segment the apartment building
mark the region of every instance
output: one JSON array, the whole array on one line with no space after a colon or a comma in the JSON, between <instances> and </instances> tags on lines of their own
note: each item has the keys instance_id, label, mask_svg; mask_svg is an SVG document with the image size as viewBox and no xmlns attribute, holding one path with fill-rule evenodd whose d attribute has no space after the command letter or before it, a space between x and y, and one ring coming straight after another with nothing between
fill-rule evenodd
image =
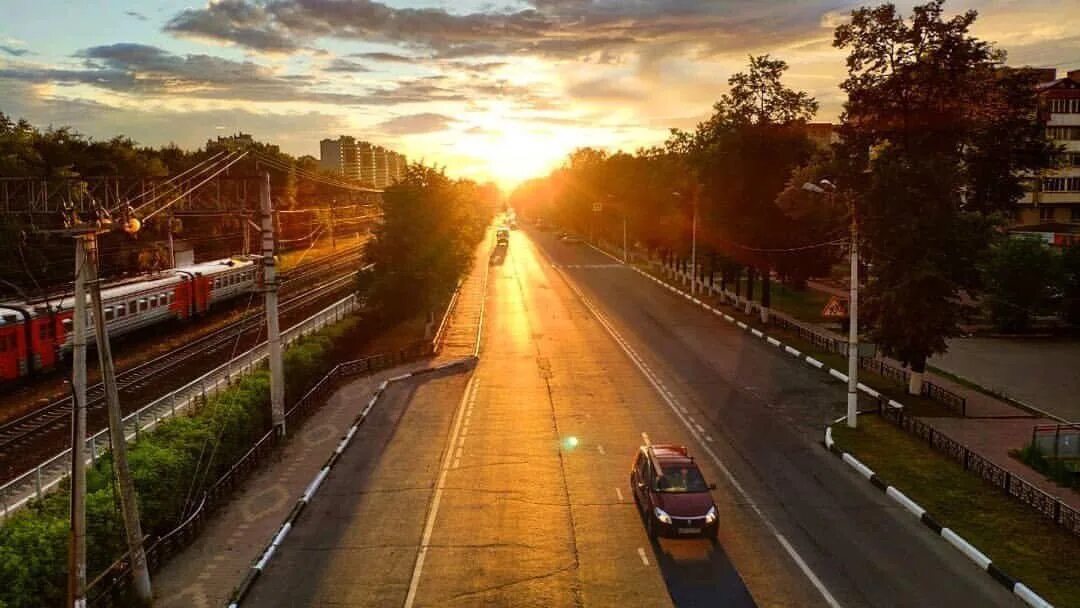
<instances>
[{"instance_id":1,"label":"apartment building","mask_svg":"<svg viewBox=\"0 0 1080 608\"><path fill-rule=\"evenodd\" d=\"M1080 241L1080 70L1071 71L1059 78L1055 69L1043 70L1044 80L1038 86L1040 120L1044 123L1048 137L1063 149L1056 167L1045 172L1032 182L1030 190L1018 204L1015 225L1010 229L1012 233L1038 237L1053 245L1064 246Z\"/></svg>"},{"instance_id":2,"label":"apartment building","mask_svg":"<svg viewBox=\"0 0 1080 608\"><path fill-rule=\"evenodd\" d=\"M335 140L325 139L320 142L320 167L345 177L376 188L386 188L404 177L407 162L405 156L366 141L359 141L349 136L342 136Z\"/></svg>"}]
</instances>

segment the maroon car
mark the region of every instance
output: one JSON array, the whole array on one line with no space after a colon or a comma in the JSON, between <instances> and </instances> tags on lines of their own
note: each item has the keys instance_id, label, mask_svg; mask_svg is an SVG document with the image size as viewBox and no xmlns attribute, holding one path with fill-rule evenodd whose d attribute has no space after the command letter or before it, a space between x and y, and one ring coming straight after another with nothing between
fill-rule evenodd
<instances>
[{"instance_id":1,"label":"maroon car","mask_svg":"<svg viewBox=\"0 0 1080 608\"><path fill-rule=\"evenodd\" d=\"M702 536L715 541L718 530L718 516L717 509L710 493L717 486L706 482L700 470L685 446L669 445L645 445L640 448L630 475L630 482L635 501L645 520L650 539L659 536L675 537Z\"/></svg>"}]
</instances>

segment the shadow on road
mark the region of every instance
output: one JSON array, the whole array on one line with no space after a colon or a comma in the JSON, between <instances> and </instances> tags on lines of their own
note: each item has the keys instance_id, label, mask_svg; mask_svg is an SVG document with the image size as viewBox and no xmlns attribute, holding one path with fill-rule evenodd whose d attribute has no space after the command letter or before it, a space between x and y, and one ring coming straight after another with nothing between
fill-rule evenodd
<instances>
[{"instance_id":1,"label":"shadow on road","mask_svg":"<svg viewBox=\"0 0 1080 608\"><path fill-rule=\"evenodd\" d=\"M680 608L723 606L727 608L755 607L755 603L724 551L722 546L703 539L659 539L652 542L653 550L674 605Z\"/></svg>"}]
</instances>

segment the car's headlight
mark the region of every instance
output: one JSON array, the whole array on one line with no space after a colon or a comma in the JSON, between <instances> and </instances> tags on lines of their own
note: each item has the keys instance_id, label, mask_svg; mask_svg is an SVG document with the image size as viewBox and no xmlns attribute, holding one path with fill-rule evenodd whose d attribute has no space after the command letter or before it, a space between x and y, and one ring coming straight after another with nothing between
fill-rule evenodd
<instances>
[{"instance_id":1,"label":"car's headlight","mask_svg":"<svg viewBox=\"0 0 1080 608\"><path fill-rule=\"evenodd\" d=\"M717 519L717 511L715 506L712 506L709 510L705 516L705 520L707 524L713 524Z\"/></svg>"},{"instance_id":2,"label":"car's headlight","mask_svg":"<svg viewBox=\"0 0 1080 608\"><path fill-rule=\"evenodd\" d=\"M671 524L672 522L671 516L657 506L654 510L654 512L658 520L666 524Z\"/></svg>"}]
</instances>

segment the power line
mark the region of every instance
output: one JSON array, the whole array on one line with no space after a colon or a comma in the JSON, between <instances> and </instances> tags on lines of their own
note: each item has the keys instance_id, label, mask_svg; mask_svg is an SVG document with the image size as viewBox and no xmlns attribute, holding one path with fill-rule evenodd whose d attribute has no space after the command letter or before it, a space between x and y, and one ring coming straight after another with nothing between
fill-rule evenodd
<instances>
[{"instance_id":1,"label":"power line","mask_svg":"<svg viewBox=\"0 0 1080 608\"><path fill-rule=\"evenodd\" d=\"M167 203L144 217L143 221L149 219L155 215L168 208L192 192L198 189L217 176L238 162L246 156L247 151L241 153L215 172L193 187L175 197ZM146 207L144 205L139 208Z\"/></svg>"},{"instance_id":2,"label":"power line","mask_svg":"<svg viewBox=\"0 0 1080 608\"><path fill-rule=\"evenodd\" d=\"M205 164L210 162L219 157L227 151L221 150L219 152L173 176L167 180L155 186L164 187L192 171ZM129 205L153 192L153 191L145 191L131 198L126 201ZM117 204L109 211L116 211L121 205ZM156 197L161 195L154 195Z\"/></svg>"}]
</instances>

